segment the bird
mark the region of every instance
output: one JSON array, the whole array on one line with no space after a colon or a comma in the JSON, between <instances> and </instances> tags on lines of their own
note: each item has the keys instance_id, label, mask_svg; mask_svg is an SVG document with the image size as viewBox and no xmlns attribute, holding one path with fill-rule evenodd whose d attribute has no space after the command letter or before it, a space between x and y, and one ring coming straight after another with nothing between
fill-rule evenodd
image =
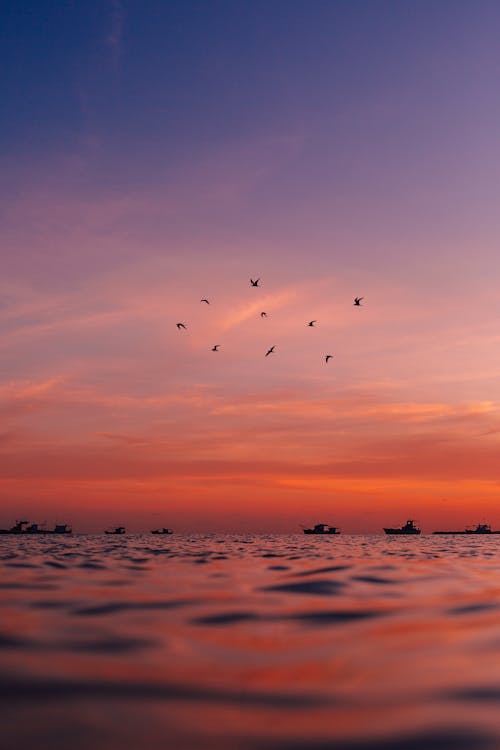
<instances>
[{"instance_id":1,"label":"bird","mask_svg":"<svg viewBox=\"0 0 500 750\"><path fill-rule=\"evenodd\" d=\"M208 304L210 304L208 300L209 299L204 298L200 300L200 302Z\"/></svg>"},{"instance_id":2,"label":"bird","mask_svg":"<svg viewBox=\"0 0 500 750\"><path fill-rule=\"evenodd\" d=\"M318 320L314 320L310 321L307 325L310 327L314 327L314 325L317 321Z\"/></svg>"},{"instance_id":3,"label":"bird","mask_svg":"<svg viewBox=\"0 0 500 750\"><path fill-rule=\"evenodd\" d=\"M330 359L334 356L329 354L325 356L325 362L328 363L329 359Z\"/></svg>"},{"instance_id":4,"label":"bird","mask_svg":"<svg viewBox=\"0 0 500 750\"><path fill-rule=\"evenodd\" d=\"M250 282L253 287L257 287L259 286L260 278L255 279L257 280L250 279Z\"/></svg>"},{"instance_id":5,"label":"bird","mask_svg":"<svg viewBox=\"0 0 500 750\"><path fill-rule=\"evenodd\" d=\"M215 345L212 347L212 351L214 352L217 352L219 348L220 345Z\"/></svg>"},{"instance_id":6,"label":"bird","mask_svg":"<svg viewBox=\"0 0 500 750\"><path fill-rule=\"evenodd\" d=\"M265 312L261 312L260 314L261 318L263 318L267 317L267 313Z\"/></svg>"},{"instance_id":7,"label":"bird","mask_svg":"<svg viewBox=\"0 0 500 750\"><path fill-rule=\"evenodd\" d=\"M361 300L365 299L363 298L365 297L355 297L354 303L354 306L361 306Z\"/></svg>"},{"instance_id":8,"label":"bird","mask_svg":"<svg viewBox=\"0 0 500 750\"><path fill-rule=\"evenodd\" d=\"M183 323L177 323L176 325L179 330L182 329L187 329L187 326Z\"/></svg>"},{"instance_id":9,"label":"bird","mask_svg":"<svg viewBox=\"0 0 500 750\"><path fill-rule=\"evenodd\" d=\"M266 357L272 353L273 353L275 349L275 345L274 345L266 352L265 357Z\"/></svg>"}]
</instances>

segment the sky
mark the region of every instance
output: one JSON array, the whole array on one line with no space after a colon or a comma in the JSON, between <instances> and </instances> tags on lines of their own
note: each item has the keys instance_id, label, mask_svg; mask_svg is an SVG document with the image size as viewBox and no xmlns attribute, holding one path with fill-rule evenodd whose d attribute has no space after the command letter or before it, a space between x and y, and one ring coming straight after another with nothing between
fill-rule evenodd
<instances>
[{"instance_id":1,"label":"sky","mask_svg":"<svg viewBox=\"0 0 500 750\"><path fill-rule=\"evenodd\" d=\"M72 523L76 531L99 531L111 523L139 531L166 525L178 531L297 532L303 523L332 522L345 532L373 533L414 517L425 531L487 520L500 528L500 274L498 190L500 173L500 5L492 0L370 0L169 0L5 1L1 28L0 207L0 525L8 526L18 517Z\"/></svg>"}]
</instances>

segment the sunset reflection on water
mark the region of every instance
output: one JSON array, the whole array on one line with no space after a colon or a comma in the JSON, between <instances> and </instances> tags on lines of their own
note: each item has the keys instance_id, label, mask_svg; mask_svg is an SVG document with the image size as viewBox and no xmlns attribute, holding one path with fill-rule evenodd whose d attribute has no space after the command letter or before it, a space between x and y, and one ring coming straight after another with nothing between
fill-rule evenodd
<instances>
[{"instance_id":1,"label":"sunset reflection on water","mask_svg":"<svg viewBox=\"0 0 500 750\"><path fill-rule=\"evenodd\" d=\"M173 536L165 539L148 536L49 538L5 538L0 541L0 629L2 749L51 749L193 748L336 749L500 748L499 538L431 538L401 539L355 536L306 539L300 536Z\"/></svg>"}]
</instances>

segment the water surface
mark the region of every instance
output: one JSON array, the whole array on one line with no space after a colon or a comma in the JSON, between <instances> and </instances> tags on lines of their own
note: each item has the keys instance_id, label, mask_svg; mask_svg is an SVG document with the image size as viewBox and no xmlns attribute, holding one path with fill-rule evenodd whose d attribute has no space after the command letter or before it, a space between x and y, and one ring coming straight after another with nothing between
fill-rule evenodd
<instances>
[{"instance_id":1,"label":"water surface","mask_svg":"<svg viewBox=\"0 0 500 750\"><path fill-rule=\"evenodd\" d=\"M133 748L194 750L201 747L225 750L462 750L500 749L500 538L429 537L403 538L348 536L318 538L301 536L150 536L49 538L4 537L0 539L0 706L3 750L121 750Z\"/></svg>"}]
</instances>

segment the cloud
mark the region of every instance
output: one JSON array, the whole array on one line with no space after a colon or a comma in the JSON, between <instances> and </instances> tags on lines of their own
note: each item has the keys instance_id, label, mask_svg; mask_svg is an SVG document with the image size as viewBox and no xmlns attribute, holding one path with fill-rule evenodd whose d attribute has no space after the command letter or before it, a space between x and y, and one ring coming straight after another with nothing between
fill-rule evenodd
<instances>
[{"instance_id":1,"label":"cloud","mask_svg":"<svg viewBox=\"0 0 500 750\"><path fill-rule=\"evenodd\" d=\"M113 67L116 69L119 64L123 48L123 40L125 17L125 12L121 0L110 0L110 30L106 38L106 43L110 50Z\"/></svg>"}]
</instances>

